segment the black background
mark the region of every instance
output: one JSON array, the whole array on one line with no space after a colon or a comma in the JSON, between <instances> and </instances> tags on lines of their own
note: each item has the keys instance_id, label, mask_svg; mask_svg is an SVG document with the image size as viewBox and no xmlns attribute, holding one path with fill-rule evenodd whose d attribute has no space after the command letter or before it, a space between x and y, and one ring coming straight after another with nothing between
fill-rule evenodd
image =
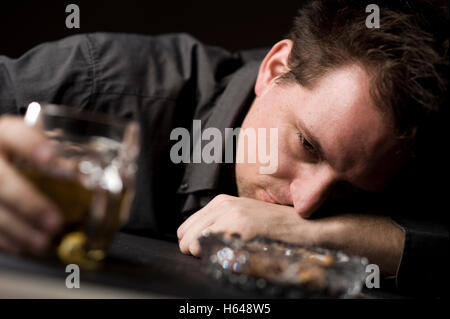
<instances>
[{"instance_id":1,"label":"black background","mask_svg":"<svg viewBox=\"0 0 450 319\"><path fill-rule=\"evenodd\" d=\"M135 33L154 35L163 33L182 32L190 33L207 44L220 46L232 50L271 46L286 35L291 25L292 19L296 14L300 0L280 1L264 1L233 0L223 1L187 0L183 1L159 0L130 0L122 1L100 0L65 1L59 0L0 0L0 54L16 58L34 46L43 42L55 40L74 34L101 31ZM66 6L71 3L77 4L80 8L80 29L67 29L65 25L66 17L70 14L65 12Z\"/></svg>"}]
</instances>

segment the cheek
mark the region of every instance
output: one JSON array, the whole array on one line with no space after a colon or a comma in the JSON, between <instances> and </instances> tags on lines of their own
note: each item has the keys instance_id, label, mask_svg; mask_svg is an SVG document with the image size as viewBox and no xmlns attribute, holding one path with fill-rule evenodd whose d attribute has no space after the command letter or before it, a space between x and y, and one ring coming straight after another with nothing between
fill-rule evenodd
<instances>
[{"instance_id":1,"label":"cheek","mask_svg":"<svg viewBox=\"0 0 450 319\"><path fill-rule=\"evenodd\" d=\"M235 170L236 178L236 182L239 196L241 196L253 198L255 190L260 183L258 178L259 176L257 167L254 165L246 163L236 163Z\"/></svg>"},{"instance_id":2,"label":"cheek","mask_svg":"<svg viewBox=\"0 0 450 319\"><path fill-rule=\"evenodd\" d=\"M236 176L237 177L245 178L247 180L252 178L250 177L256 176L257 174L258 169L258 165L253 163L243 162L236 162L235 166Z\"/></svg>"},{"instance_id":3,"label":"cheek","mask_svg":"<svg viewBox=\"0 0 450 319\"><path fill-rule=\"evenodd\" d=\"M280 103L280 96L277 100L267 96L257 100L252 106L242 125L242 130L246 130L250 129L254 131L255 137L251 144L248 138L244 139L240 133L236 153L236 174L254 180L259 180L261 172L272 171L273 166L277 166L273 173L267 173L271 176L283 175L296 161L294 148L297 146L294 142L296 135L295 124L293 120L294 116L286 103ZM264 141L263 145L258 141L261 136ZM261 132L257 129L263 129ZM268 168L266 171L264 167Z\"/></svg>"},{"instance_id":4,"label":"cheek","mask_svg":"<svg viewBox=\"0 0 450 319\"><path fill-rule=\"evenodd\" d=\"M278 159L279 173L286 176L286 172L296 169L298 165L302 160L299 145L299 141L297 135L297 130L289 125L284 125L278 128L279 137L278 138Z\"/></svg>"},{"instance_id":5,"label":"cheek","mask_svg":"<svg viewBox=\"0 0 450 319\"><path fill-rule=\"evenodd\" d=\"M297 159L293 155L292 157L291 151L280 143L280 147L278 157L278 168L275 174L271 175L279 179L290 180L296 175L299 168L299 163Z\"/></svg>"}]
</instances>

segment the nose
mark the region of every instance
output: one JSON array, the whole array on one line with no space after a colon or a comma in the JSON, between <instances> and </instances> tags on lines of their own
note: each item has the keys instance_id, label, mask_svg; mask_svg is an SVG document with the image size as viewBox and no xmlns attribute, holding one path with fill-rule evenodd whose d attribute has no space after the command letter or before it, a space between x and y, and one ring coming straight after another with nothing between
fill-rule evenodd
<instances>
[{"instance_id":1,"label":"nose","mask_svg":"<svg viewBox=\"0 0 450 319\"><path fill-rule=\"evenodd\" d=\"M306 176L304 175L294 179L290 185L290 190L294 207L296 211L301 217L306 218L310 217L321 205L325 200L329 194L336 179L335 178L332 172L325 168Z\"/></svg>"}]
</instances>

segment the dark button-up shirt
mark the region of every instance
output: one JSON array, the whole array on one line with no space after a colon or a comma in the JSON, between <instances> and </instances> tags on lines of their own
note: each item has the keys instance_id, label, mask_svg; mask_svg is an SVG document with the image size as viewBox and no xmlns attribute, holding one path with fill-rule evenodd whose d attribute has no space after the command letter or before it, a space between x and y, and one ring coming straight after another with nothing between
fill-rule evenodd
<instances>
[{"instance_id":1,"label":"dark button-up shirt","mask_svg":"<svg viewBox=\"0 0 450 319\"><path fill-rule=\"evenodd\" d=\"M176 229L185 218L205 205L215 196L222 193L237 195L232 164L206 163L174 164L170 158L170 149L177 141L170 140L170 134L174 128L183 127L191 131L193 120L201 120L202 129L210 127L218 128L224 136L224 129L239 127L253 99L253 89L259 65L267 50L259 50L231 53L220 48L207 46L186 34L177 34L154 37L125 34L89 34L70 37L59 41L38 46L17 59L0 56L0 113L23 114L28 104L33 101L48 102L108 113L118 117L138 120L142 128L141 150L137 180L137 190L129 220L124 229L131 232L156 235L174 236ZM404 205L400 196L399 205L393 205L378 213L389 215L405 231L406 239L401 263L395 280L401 288L418 291L424 287L439 287L439 281L446 282L445 272L448 264L448 224L443 224L439 216L447 213L434 210L424 217L420 208L416 214Z\"/></svg>"}]
</instances>

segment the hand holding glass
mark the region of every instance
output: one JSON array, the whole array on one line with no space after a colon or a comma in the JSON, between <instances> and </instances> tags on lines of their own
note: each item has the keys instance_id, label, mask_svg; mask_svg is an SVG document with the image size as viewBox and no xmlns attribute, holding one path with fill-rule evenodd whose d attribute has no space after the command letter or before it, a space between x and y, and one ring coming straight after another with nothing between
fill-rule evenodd
<instances>
[{"instance_id":1,"label":"hand holding glass","mask_svg":"<svg viewBox=\"0 0 450 319\"><path fill-rule=\"evenodd\" d=\"M56 155L49 166L39 167L19 158L14 160L15 167L43 194L48 197L56 204L63 216L65 229L58 243L57 254L64 263L75 263L84 268L95 269L105 257L109 245L115 233L127 220L134 195L134 184L136 169L136 160L139 149L139 125L133 121L123 121L101 113L82 111L73 108L57 105L32 102L28 107L24 119L27 124L42 129L53 146Z\"/></svg>"}]
</instances>

